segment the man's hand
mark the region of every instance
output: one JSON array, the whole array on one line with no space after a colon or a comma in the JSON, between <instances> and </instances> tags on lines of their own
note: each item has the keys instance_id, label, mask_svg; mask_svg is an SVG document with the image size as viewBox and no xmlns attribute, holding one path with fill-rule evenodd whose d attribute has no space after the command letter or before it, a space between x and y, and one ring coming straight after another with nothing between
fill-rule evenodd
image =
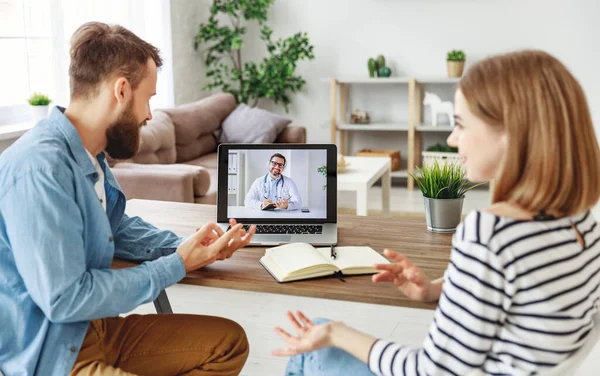
<instances>
[{"instance_id":1,"label":"man's hand","mask_svg":"<svg viewBox=\"0 0 600 376\"><path fill-rule=\"evenodd\" d=\"M287 209L288 207L288 199L284 199L279 201L274 205L278 208L283 209Z\"/></svg>"},{"instance_id":2,"label":"man's hand","mask_svg":"<svg viewBox=\"0 0 600 376\"><path fill-rule=\"evenodd\" d=\"M262 204L261 207L261 209L265 208L268 205L273 203L273 201L269 199L265 199Z\"/></svg>"},{"instance_id":3,"label":"man's hand","mask_svg":"<svg viewBox=\"0 0 600 376\"><path fill-rule=\"evenodd\" d=\"M187 272L201 268L218 260L222 260L230 257L237 249L242 248L250 242L257 228L253 225L248 232L245 231L242 224L237 224L233 219L229 221L232 226L230 230L225 232L214 223L210 222L199 229L191 236L179 245L176 251L181 257Z\"/></svg>"}]
</instances>

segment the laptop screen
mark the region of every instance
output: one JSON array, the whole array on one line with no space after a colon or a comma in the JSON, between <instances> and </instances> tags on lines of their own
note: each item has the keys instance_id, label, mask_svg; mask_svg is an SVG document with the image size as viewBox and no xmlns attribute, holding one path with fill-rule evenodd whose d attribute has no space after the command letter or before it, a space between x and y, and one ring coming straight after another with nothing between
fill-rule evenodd
<instances>
[{"instance_id":1,"label":"laptop screen","mask_svg":"<svg viewBox=\"0 0 600 376\"><path fill-rule=\"evenodd\" d=\"M218 218L222 221L221 215L225 213L226 219L233 218L241 220L250 219L255 223L287 223L291 221L307 223L324 222L330 217L328 210L333 203L333 216L335 220L336 205L335 164L336 156L335 145L287 145L283 144L255 145L219 145L219 156ZM328 157L333 159L333 172L328 161ZM333 193L330 189L333 180ZM226 195L221 189L226 190Z\"/></svg>"}]
</instances>

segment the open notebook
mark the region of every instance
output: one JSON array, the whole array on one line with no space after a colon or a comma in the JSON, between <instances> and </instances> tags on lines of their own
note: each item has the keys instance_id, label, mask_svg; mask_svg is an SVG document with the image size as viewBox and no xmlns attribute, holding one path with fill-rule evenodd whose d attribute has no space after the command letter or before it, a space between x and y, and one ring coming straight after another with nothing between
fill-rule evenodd
<instances>
[{"instance_id":1,"label":"open notebook","mask_svg":"<svg viewBox=\"0 0 600 376\"><path fill-rule=\"evenodd\" d=\"M284 282L333 275L337 272L341 272L345 275L366 274L372 274L377 272L372 265L389 263L389 261L370 247L363 246L359 247L350 246L334 248L337 255L335 260L331 259L331 248L316 248L306 243L293 243L267 249L260 262L271 275L279 282Z\"/></svg>"}]
</instances>

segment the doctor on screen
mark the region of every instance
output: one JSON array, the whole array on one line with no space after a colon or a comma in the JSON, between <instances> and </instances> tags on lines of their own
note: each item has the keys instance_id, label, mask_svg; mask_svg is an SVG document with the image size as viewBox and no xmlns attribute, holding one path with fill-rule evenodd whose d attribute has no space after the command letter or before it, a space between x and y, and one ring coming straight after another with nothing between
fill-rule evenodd
<instances>
[{"instance_id":1,"label":"doctor on screen","mask_svg":"<svg viewBox=\"0 0 600 376\"><path fill-rule=\"evenodd\" d=\"M286 160L284 156L278 153L274 153L271 157L268 163L269 172L255 180L245 198L245 206L258 209L261 209L270 204L274 204L276 208L286 210L297 210L301 208L302 202L295 183L291 178L283 175L282 174L286 166Z\"/></svg>"}]
</instances>

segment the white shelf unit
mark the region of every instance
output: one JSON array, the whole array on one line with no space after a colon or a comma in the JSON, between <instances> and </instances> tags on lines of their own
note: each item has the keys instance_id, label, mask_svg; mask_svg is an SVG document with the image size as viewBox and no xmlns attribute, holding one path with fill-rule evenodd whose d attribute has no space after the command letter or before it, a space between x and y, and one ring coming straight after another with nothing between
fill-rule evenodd
<instances>
[{"instance_id":1,"label":"white shelf unit","mask_svg":"<svg viewBox=\"0 0 600 376\"><path fill-rule=\"evenodd\" d=\"M451 133L453 129L451 126L447 125L443 125L433 126L430 124L422 124L415 127L415 130L421 132L442 132Z\"/></svg>"},{"instance_id":2,"label":"white shelf unit","mask_svg":"<svg viewBox=\"0 0 600 376\"><path fill-rule=\"evenodd\" d=\"M338 125L338 129L342 130L357 131L408 131L409 127L408 123L381 123L359 124L346 123L342 123Z\"/></svg>"},{"instance_id":3,"label":"white shelf unit","mask_svg":"<svg viewBox=\"0 0 600 376\"><path fill-rule=\"evenodd\" d=\"M244 198L245 194L242 191L244 175L245 168L242 168L244 161L244 153L240 153L239 151L229 151L228 158L228 183L227 187L228 193L228 202L237 206L244 206Z\"/></svg>"},{"instance_id":4,"label":"white shelf unit","mask_svg":"<svg viewBox=\"0 0 600 376\"><path fill-rule=\"evenodd\" d=\"M407 170L393 171L391 177L409 177L409 173L414 173L414 166L421 165L421 132L445 132L449 134L453 129L447 125L440 125L435 127L430 124L423 124L423 84L455 84L459 83L459 78L431 77L399 77L379 78L357 77L335 77L322 79L323 82L328 82L330 87L330 120L331 142L337 145L338 131L340 135L339 148L340 153L346 155L346 132L398 131L408 133ZM408 86L408 122L399 122L360 124L346 123L347 108L346 103L347 86L353 84L371 84L376 85L395 84ZM409 190L414 189L414 180L409 178L406 183Z\"/></svg>"}]
</instances>

